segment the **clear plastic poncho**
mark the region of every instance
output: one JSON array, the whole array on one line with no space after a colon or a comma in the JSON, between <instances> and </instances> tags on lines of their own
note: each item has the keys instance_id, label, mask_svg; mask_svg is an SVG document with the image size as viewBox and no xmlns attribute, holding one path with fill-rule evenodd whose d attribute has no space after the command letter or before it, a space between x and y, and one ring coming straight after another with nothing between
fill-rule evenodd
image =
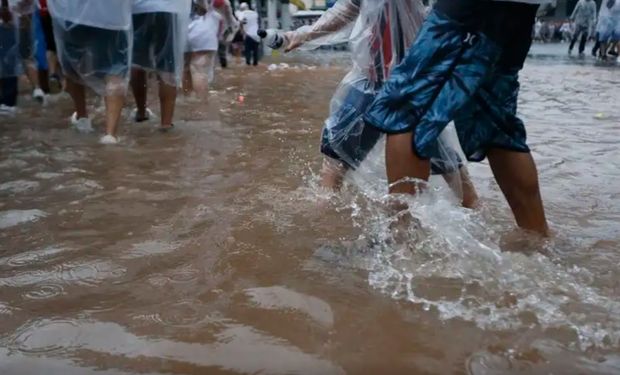
<instances>
[{"instance_id":1,"label":"clear plastic poncho","mask_svg":"<svg viewBox=\"0 0 620 375\"><path fill-rule=\"evenodd\" d=\"M149 71L157 72L159 76L163 81L172 86L181 86L184 62L184 54L187 41L187 31L189 23L192 0L134 0L133 11L134 19L139 21L133 25L135 52L133 58L133 64ZM155 13L169 13L171 16L163 15Z\"/></svg>"},{"instance_id":2,"label":"clear plastic poncho","mask_svg":"<svg viewBox=\"0 0 620 375\"><path fill-rule=\"evenodd\" d=\"M599 17L596 29L600 41L605 42L611 42L620 41L620 0L603 0L600 8Z\"/></svg>"},{"instance_id":3,"label":"clear plastic poncho","mask_svg":"<svg viewBox=\"0 0 620 375\"><path fill-rule=\"evenodd\" d=\"M24 71L24 67L28 64L34 64L34 58L35 44L33 14L36 8L33 0L8 0L11 17L9 22L0 21L0 78L20 76Z\"/></svg>"},{"instance_id":4,"label":"clear plastic poncho","mask_svg":"<svg viewBox=\"0 0 620 375\"><path fill-rule=\"evenodd\" d=\"M48 0L48 6L52 16L55 37L60 64L66 77L76 82L83 83L101 95L123 95L128 87L133 46L132 15L132 7L133 1L127 0Z\"/></svg>"},{"instance_id":5,"label":"clear plastic poncho","mask_svg":"<svg viewBox=\"0 0 620 375\"><path fill-rule=\"evenodd\" d=\"M306 42L306 46L316 47L317 45L338 44L348 39L352 56L352 68L339 85L331 101L329 117L326 121L322 142L322 152L354 169L359 166L382 136L376 129L366 126L362 118L366 109L373 101L375 96L389 76L392 69L402 61L408 49L413 43L426 15L426 9L421 0L341 0L311 27L302 29L290 38L293 42L297 37ZM449 127L438 141L439 155L432 160L434 174L455 175L455 178L463 162L459 154L460 146L453 127ZM454 184L458 185L459 181L454 180Z\"/></svg>"}]
</instances>

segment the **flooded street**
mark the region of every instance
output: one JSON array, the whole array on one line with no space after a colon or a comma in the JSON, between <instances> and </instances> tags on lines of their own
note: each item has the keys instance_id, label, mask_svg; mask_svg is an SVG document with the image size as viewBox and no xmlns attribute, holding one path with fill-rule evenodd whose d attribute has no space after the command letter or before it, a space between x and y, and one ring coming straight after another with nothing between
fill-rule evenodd
<instances>
[{"instance_id":1,"label":"flooded street","mask_svg":"<svg viewBox=\"0 0 620 375\"><path fill-rule=\"evenodd\" d=\"M424 230L411 229L413 241L403 248L384 241L386 215L380 200L386 191L381 170L372 165L350 176L343 194L329 199L316 187L321 160L317 145L332 93L347 69L346 63L321 64L320 57L273 70L236 66L219 72L208 103L180 100L175 131L163 135L152 125L123 122L119 147L98 145L98 137L69 130L70 100L62 97L43 111L28 102L16 119L0 119L0 374L423 374L573 374L620 374L620 101L620 67L559 56L538 45L522 74L521 113L526 122L554 235L548 242L519 244L529 251L507 252L506 238L514 229L513 219L486 163L469 167L484 204L478 211L467 211L445 197L441 185L413 204ZM94 117L97 126L104 120L101 112ZM155 93L151 93L151 108L157 108ZM373 156L380 165L380 149Z\"/></svg>"}]
</instances>

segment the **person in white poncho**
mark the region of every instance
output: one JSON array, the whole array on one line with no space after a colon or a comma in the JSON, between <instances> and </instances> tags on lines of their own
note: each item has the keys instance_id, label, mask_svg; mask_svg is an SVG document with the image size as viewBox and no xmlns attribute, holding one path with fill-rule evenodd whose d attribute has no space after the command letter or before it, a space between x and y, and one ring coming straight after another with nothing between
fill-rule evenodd
<instances>
[{"instance_id":1,"label":"person in white poncho","mask_svg":"<svg viewBox=\"0 0 620 375\"><path fill-rule=\"evenodd\" d=\"M105 134L101 139L101 144L118 144L118 127L129 81L133 39L132 32L132 1L124 0L49 0L48 6L52 15L60 65L67 80L66 89L74 100L75 112L71 118L72 124L80 131L92 131L92 125L88 114L86 100L86 87L90 87L98 94L104 97L106 107Z\"/></svg>"},{"instance_id":2,"label":"person in white poncho","mask_svg":"<svg viewBox=\"0 0 620 375\"><path fill-rule=\"evenodd\" d=\"M214 8L212 4L212 0L194 0L191 19L188 30L188 41L186 51L186 56L183 89L186 95L193 93L200 97L205 97L208 92L209 85L214 79L215 60L218 49L220 36L223 31L223 23L222 16Z\"/></svg>"},{"instance_id":3,"label":"person in white poncho","mask_svg":"<svg viewBox=\"0 0 620 375\"><path fill-rule=\"evenodd\" d=\"M331 190L339 190L347 170L357 169L380 139L383 134L374 128L365 126L362 120L363 113L388 78L391 72L403 59L407 49L414 41L425 15L425 8L420 0L340 0L311 27L304 27L284 35L287 42L286 50L290 51L311 42L311 46L340 43L344 40L349 42L352 57L353 67L340 84L331 102L330 115L325 124L321 141L321 152L326 156L322 171L322 186ZM441 174L460 198L464 207L474 207L477 202L477 194L465 168L454 148L446 138L444 142L446 154L432 160L433 174Z\"/></svg>"},{"instance_id":4,"label":"person in white poncho","mask_svg":"<svg viewBox=\"0 0 620 375\"><path fill-rule=\"evenodd\" d=\"M154 72L158 78L159 86L160 112L160 130L164 131L172 128L177 94L177 87L181 84L184 64L184 52L186 43L191 4L191 0L134 0L133 13L134 44L132 61L133 65L131 84L136 104L134 120L140 122L148 120L152 113L147 108L147 72Z\"/></svg>"}]
</instances>

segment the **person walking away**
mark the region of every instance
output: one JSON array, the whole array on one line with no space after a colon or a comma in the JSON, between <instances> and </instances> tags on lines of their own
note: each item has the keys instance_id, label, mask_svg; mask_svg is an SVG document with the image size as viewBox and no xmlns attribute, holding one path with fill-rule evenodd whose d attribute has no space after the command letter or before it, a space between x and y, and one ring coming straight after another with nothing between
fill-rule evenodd
<instances>
[{"instance_id":1,"label":"person walking away","mask_svg":"<svg viewBox=\"0 0 620 375\"><path fill-rule=\"evenodd\" d=\"M208 95L209 85L214 79L215 60L218 49L218 45L223 26L222 16L214 9L210 1L202 0L194 0L192 10L192 15L188 30L188 40L186 52L186 56L185 69L183 81L183 90L186 96L193 93L202 99Z\"/></svg>"},{"instance_id":2,"label":"person walking away","mask_svg":"<svg viewBox=\"0 0 620 375\"><path fill-rule=\"evenodd\" d=\"M240 10L239 20L243 26L245 34L244 44L245 42L245 50L246 64L249 65L257 66L259 61L259 56L260 38L258 35L259 23L259 19L258 15L255 11L250 9L248 3L241 3Z\"/></svg>"},{"instance_id":3,"label":"person walking away","mask_svg":"<svg viewBox=\"0 0 620 375\"><path fill-rule=\"evenodd\" d=\"M611 47L620 41L620 0L603 0L601 5L597 27L598 39L600 43L599 54L599 59L606 60L608 57L608 52Z\"/></svg>"},{"instance_id":4,"label":"person walking away","mask_svg":"<svg viewBox=\"0 0 620 375\"><path fill-rule=\"evenodd\" d=\"M539 5L547 0L497 1L461 0L438 0L403 62L395 69L368 109L365 119L368 124L388 134L386 145L387 175L391 194L418 194L418 184L411 181L428 180L431 169L430 159L438 153L438 138L447 124L453 120L465 155L471 161L481 161L488 157L494 176L506 198L520 227L547 236L548 228L540 192L537 169L526 142L526 132L523 122L516 116L519 85L518 73L522 68L532 42L532 30Z\"/></svg>"},{"instance_id":5,"label":"person walking away","mask_svg":"<svg viewBox=\"0 0 620 375\"><path fill-rule=\"evenodd\" d=\"M132 1L122 0L48 0L48 6L52 16L55 38L63 73L67 79L66 88L73 100L75 112L71 118L72 125L82 131L92 131L92 125L87 113L86 96L86 86L105 98L106 111L105 120L105 135L99 140L103 144L118 144L118 127L129 81L133 39L132 24Z\"/></svg>"},{"instance_id":6,"label":"person walking away","mask_svg":"<svg viewBox=\"0 0 620 375\"><path fill-rule=\"evenodd\" d=\"M19 31L19 36L18 40L19 44L20 62L23 66L24 71L32 87L32 99L44 105L46 101L46 96L40 86L35 53L35 26L33 16L36 10L35 0L9 0L10 7L14 17L18 18L17 23Z\"/></svg>"},{"instance_id":7,"label":"person walking away","mask_svg":"<svg viewBox=\"0 0 620 375\"><path fill-rule=\"evenodd\" d=\"M285 50L290 51L310 42L315 46L341 43L343 39L348 40L352 52L353 68L346 76L337 89L330 106L330 115L324 126L321 142L321 151L325 156L322 171L322 186L330 190L340 190L346 171L357 169L380 139L383 134L373 127L364 126L362 119L365 109L373 100L377 92L382 86L393 68L401 62L406 53L406 49L414 41L425 14L425 8L420 0L340 0L311 27L306 27L284 34L288 44ZM465 207L474 207L478 199L476 191L469 178L466 167L456 159L453 165L447 159L440 160L436 158L432 160L433 174L441 174L461 199ZM450 147L449 158L458 158L454 149Z\"/></svg>"},{"instance_id":8,"label":"person walking away","mask_svg":"<svg viewBox=\"0 0 620 375\"><path fill-rule=\"evenodd\" d=\"M20 64L19 41L19 33L18 18L11 12L10 5L8 0L0 0L0 116L13 116L17 113L18 85L18 78L22 73L22 65Z\"/></svg>"},{"instance_id":9,"label":"person walking away","mask_svg":"<svg viewBox=\"0 0 620 375\"><path fill-rule=\"evenodd\" d=\"M45 43L48 69L48 79L49 93L55 94L58 93L62 90L62 82L60 76L59 62L57 56L56 43L54 37L52 18L47 5L47 0L39 0L38 3L40 21Z\"/></svg>"},{"instance_id":10,"label":"person walking away","mask_svg":"<svg viewBox=\"0 0 620 375\"><path fill-rule=\"evenodd\" d=\"M133 7L133 25L134 35L131 84L136 104L134 120L139 123L150 119L151 113L147 108L147 99L148 85L147 72L152 72L156 74L159 86L160 116L160 130L164 131L172 128L177 95L177 88L181 85L184 66L184 54L187 38L187 32L191 7L191 0L134 0Z\"/></svg>"},{"instance_id":11,"label":"person walking away","mask_svg":"<svg viewBox=\"0 0 620 375\"><path fill-rule=\"evenodd\" d=\"M232 6L229 0L213 0L213 6L222 17L224 24L223 29L225 30L221 33L218 49L218 56L221 68L227 68L228 64L228 53L231 42L239 27L239 24L234 15Z\"/></svg>"},{"instance_id":12,"label":"person walking away","mask_svg":"<svg viewBox=\"0 0 620 375\"><path fill-rule=\"evenodd\" d=\"M570 18L570 19L574 24L574 33L570 44L568 53L571 54L578 39L581 38L579 46L579 54L583 56L589 36L593 35L596 24L597 16L596 4L594 0L579 0Z\"/></svg>"}]
</instances>

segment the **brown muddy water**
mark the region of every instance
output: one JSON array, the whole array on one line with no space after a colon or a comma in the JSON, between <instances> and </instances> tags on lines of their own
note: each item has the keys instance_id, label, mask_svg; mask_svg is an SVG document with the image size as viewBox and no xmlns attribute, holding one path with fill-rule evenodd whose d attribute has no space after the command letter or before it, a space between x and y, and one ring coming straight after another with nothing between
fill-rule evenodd
<instances>
[{"instance_id":1,"label":"brown muddy water","mask_svg":"<svg viewBox=\"0 0 620 375\"><path fill-rule=\"evenodd\" d=\"M151 124L123 124L123 143L116 147L98 145L96 135L79 134L68 128L71 101L60 97L42 111L26 101L16 119L0 118L0 374L466 374L620 374L620 101L620 69L541 58L530 60L523 74L522 112L539 166L548 213L556 236L545 243L524 241L528 252L506 252L504 239L513 229L512 218L485 164L469 166L484 203L479 211L465 211L444 196L441 185L411 204L424 229L411 228L411 243L401 247L385 241L386 215L379 199L385 192L382 170L372 167L353 174L342 194L328 199L316 186L321 159L316 148L330 97L346 67L291 63L290 70L236 67L219 73L208 102L180 101L175 131L160 135ZM93 100L96 124L101 124L101 103Z\"/></svg>"}]
</instances>

